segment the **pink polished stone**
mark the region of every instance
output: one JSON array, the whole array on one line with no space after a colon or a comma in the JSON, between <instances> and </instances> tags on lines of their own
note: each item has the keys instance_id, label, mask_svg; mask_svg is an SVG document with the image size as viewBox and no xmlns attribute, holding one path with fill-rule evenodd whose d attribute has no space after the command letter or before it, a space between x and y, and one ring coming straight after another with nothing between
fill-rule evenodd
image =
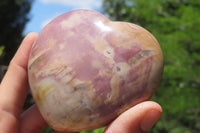
<instances>
[{"instance_id":1,"label":"pink polished stone","mask_svg":"<svg viewBox=\"0 0 200 133\"><path fill-rule=\"evenodd\" d=\"M127 109L143 101L147 100L152 96L160 81L163 69L163 56L159 45L155 38L145 29L137 25L125 22L112 22L100 13L88 10L75 10L62 15L58 17L51 22L42 30L34 44L30 54L28 69L29 82L34 99L44 119L55 129L61 131L82 131L102 127L110 122Z\"/></svg>"}]
</instances>

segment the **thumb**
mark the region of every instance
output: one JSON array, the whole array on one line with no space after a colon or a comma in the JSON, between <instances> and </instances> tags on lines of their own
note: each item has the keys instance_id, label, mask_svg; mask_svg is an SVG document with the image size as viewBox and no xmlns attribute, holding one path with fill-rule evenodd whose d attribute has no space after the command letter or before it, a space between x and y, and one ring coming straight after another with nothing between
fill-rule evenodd
<instances>
[{"instance_id":1,"label":"thumb","mask_svg":"<svg viewBox=\"0 0 200 133\"><path fill-rule=\"evenodd\" d=\"M160 105L154 102L148 101L146 101L135 106L128 110L123 113L117 118L105 129L104 133L144 133L148 131L156 122L160 117L162 112L162 109Z\"/></svg>"}]
</instances>

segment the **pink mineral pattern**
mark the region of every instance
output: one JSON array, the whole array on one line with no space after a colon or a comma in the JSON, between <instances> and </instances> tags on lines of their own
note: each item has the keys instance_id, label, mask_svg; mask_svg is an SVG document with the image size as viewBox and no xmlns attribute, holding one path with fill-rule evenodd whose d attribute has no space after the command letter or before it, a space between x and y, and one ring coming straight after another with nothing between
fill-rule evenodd
<instances>
[{"instance_id":1,"label":"pink mineral pattern","mask_svg":"<svg viewBox=\"0 0 200 133\"><path fill-rule=\"evenodd\" d=\"M60 131L80 131L98 128L106 125L127 109L145 100L149 100L158 87L163 71L163 55L160 47L153 35L143 28L134 24L126 22L118 22L111 21L100 13L89 10L74 10L58 17L52 21L41 31L32 48L29 59L28 70L29 81L33 97L42 115L51 127Z\"/></svg>"}]
</instances>

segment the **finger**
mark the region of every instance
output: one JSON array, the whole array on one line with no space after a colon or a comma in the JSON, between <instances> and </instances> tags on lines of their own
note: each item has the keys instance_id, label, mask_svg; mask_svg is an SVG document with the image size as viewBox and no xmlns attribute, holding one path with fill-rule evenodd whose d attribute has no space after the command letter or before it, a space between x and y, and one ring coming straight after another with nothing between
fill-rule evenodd
<instances>
[{"instance_id":1,"label":"finger","mask_svg":"<svg viewBox=\"0 0 200 133\"><path fill-rule=\"evenodd\" d=\"M42 132L45 128L46 126L47 128L47 124L41 115L37 107L35 106L37 105L34 105L32 106L21 115L20 124L21 122L20 129L20 133L38 133Z\"/></svg>"},{"instance_id":2,"label":"finger","mask_svg":"<svg viewBox=\"0 0 200 133\"><path fill-rule=\"evenodd\" d=\"M149 101L147 101L139 104L124 112L105 129L104 133L144 133L148 131L155 123L159 118L161 116L162 108L157 103Z\"/></svg>"},{"instance_id":3,"label":"finger","mask_svg":"<svg viewBox=\"0 0 200 133\"><path fill-rule=\"evenodd\" d=\"M8 70L5 75L1 83L0 90L0 109L13 115L17 118L21 112L28 90L27 71L27 65L28 61L29 53L31 49L32 45L35 40L37 36L37 34L35 33L31 33L27 35L23 41L17 52L10 63Z\"/></svg>"},{"instance_id":4,"label":"finger","mask_svg":"<svg viewBox=\"0 0 200 133\"><path fill-rule=\"evenodd\" d=\"M41 114L36 106L37 105L34 105L32 106L21 115L20 124L21 122L20 129L20 133L39 133L43 131L47 126L47 123L46 122L41 115ZM55 132L52 133L71 133L69 132L62 132L55 131Z\"/></svg>"}]
</instances>

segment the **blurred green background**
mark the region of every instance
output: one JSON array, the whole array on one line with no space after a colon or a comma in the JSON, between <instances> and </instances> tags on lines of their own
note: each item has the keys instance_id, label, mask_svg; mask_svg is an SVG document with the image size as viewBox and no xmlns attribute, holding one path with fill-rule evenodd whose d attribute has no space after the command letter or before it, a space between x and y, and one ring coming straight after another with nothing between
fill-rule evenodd
<instances>
[{"instance_id":1,"label":"blurred green background","mask_svg":"<svg viewBox=\"0 0 200 133\"><path fill-rule=\"evenodd\" d=\"M198 0L103 0L103 4L101 10L102 13L106 15L112 20L132 22L145 28L151 32L157 39L160 44L164 54L164 74L160 85L155 94L151 100L158 102L163 107L163 114L160 119L150 132L151 133L200 133L200 1ZM2 0L0 3L0 21L1 25L0 36L0 62L1 67L7 65L15 52L23 37L22 33L25 23L29 20L28 15L31 5L32 0L21 0L21 3L15 3L12 10L5 10L8 3L7 0ZM81 132L82 133L102 133L104 128L91 131ZM42 133L51 133L51 128L49 127ZM7 16L3 15L6 11ZM21 12L21 8L23 8L23 12ZM15 17L17 14L18 18Z\"/></svg>"}]
</instances>

